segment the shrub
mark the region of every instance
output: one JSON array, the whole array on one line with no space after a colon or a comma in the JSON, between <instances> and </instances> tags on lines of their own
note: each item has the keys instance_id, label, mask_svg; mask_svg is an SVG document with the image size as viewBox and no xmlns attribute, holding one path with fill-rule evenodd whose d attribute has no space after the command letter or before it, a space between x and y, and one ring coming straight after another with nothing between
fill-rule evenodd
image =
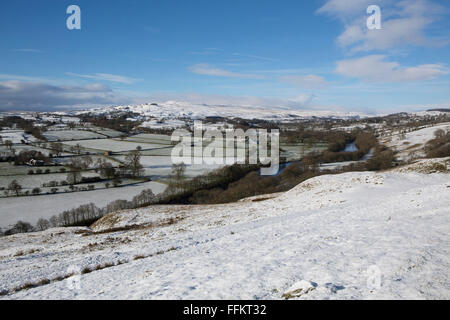
<instances>
[{"instance_id":1,"label":"shrub","mask_svg":"<svg viewBox=\"0 0 450 320\"><path fill-rule=\"evenodd\" d=\"M31 232L34 230L33 226L29 223L21 221L18 221L11 229L6 231L5 234L6 235L10 235L18 233L26 233Z\"/></svg>"},{"instance_id":2,"label":"shrub","mask_svg":"<svg viewBox=\"0 0 450 320\"><path fill-rule=\"evenodd\" d=\"M373 157L367 161L366 168L371 171L384 170L389 168L392 167L392 161L394 160L394 156L392 151L384 147L379 147L382 149L377 151Z\"/></svg>"},{"instance_id":3,"label":"shrub","mask_svg":"<svg viewBox=\"0 0 450 320\"><path fill-rule=\"evenodd\" d=\"M439 158L446 157L450 156L450 131L445 132L444 130L440 129L434 133L435 138L426 143L425 150L427 157L432 158Z\"/></svg>"}]
</instances>

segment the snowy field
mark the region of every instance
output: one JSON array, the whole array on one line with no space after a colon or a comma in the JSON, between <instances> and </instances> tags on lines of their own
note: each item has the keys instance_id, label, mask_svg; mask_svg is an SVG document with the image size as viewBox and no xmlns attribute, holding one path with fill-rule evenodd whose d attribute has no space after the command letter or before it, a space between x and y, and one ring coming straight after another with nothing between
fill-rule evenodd
<instances>
[{"instance_id":1,"label":"snowy field","mask_svg":"<svg viewBox=\"0 0 450 320\"><path fill-rule=\"evenodd\" d=\"M403 173L393 171L382 173L364 172L322 176L306 181L290 191L277 196L260 196L257 201L248 200L225 205L189 206L156 206L112 214L104 217L90 228L51 229L41 233L14 235L0 239L0 291L5 299L317 299L450 299L450 196L450 176L444 173L420 174L415 172ZM25 289L24 284L35 284L35 288Z\"/></svg>"},{"instance_id":2,"label":"snowy field","mask_svg":"<svg viewBox=\"0 0 450 320\"><path fill-rule=\"evenodd\" d=\"M160 120L154 119L152 120L146 121L141 124L142 128L143 127L154 129L180 128L186 126L186 122L185 122L181 120L172 119Z\"/></svg>"},{"instance_id":3,"label":"snowy field","mask_svg":"<svg viewBox=\"0 0 450 320\"><path fill-rule=\"evenodd\" d=\"M48 131L43 133L43 134L48 140L49 141L62 141L88 139L96 139L105 138L105 136L91 131L83 130L55 130L53 131Z\"/></svg>"},{"instance_id":4,"label":"snowy field","mask_svg":"<svg viewBox=\"0 0 450 320\"><path fill-rule=\"evenodd\" d=\"M108 137L115 138L119 137L124 134L123 133L115 130L105 128L97 127L93 127L92 130L100 134Z\"/></svg>"},{"instance_id":5,"label":"snowy field","mask_svg":"<svg viewBox=\"0 0 450 320\"><path fill-rule=\"evenodd\" d=\"M0 228L6 228L21 220L35 224L39 218L49 218L54 215L88 203L94 203L97 207L102 207L111 202L119 199L130 200L144 189L151 189L156 194L163 192L167 186L163 184L154 181L134 185L116 188L104 189L83 192L65 193L50 195L46 195L23 197L18 197L0 198Z\"/></svg>"},{"instance_id":6,"label":"snowy field","mask_svg":"<svg viewBox=\"0 0 450 320\"><path fill-rule=\"evenodd\" d=\"M111 139L97 139L95 140L88 140L72 141L68 141L63 144L67 145L72 146L79 144L84 148L97 150L117 152L130 151L135 150L139 145L143 149L155 149L165 147L160 144L140 142L138 143Z\"/></svg>"},{"instance_id":7,"label":"snowy field","mask_svg":"<svg viewBox=\"0 0 450 320\"><path fill-rule=\"evenodd\" d=\"M48 169L52 173L59 173L60 168L62 167L52 166L33 166L33 167L21 165L22 166L16 166L7 162L0 162L0 179L6 176L17 175L27 175L29 170L33 170L35 173L37 170L41 170L43 172Z\"/></svg>"},{"instance_id":8,"label":"snowy field","mask_svg":"<svg viewBox=\"0 0 450 320\"><path fill-rule=\"evenodd\" d=\"M0 187L4 187L7 188L10 183L15 179L23 188L23 190L28 190L32 189L36 187L42 187L42 184L54 181L60 182L61 181L66 181L68 174L66 173L51 173L47 174L39 174L27 175L29 174L21 175L0 175ZM82 177L96 177L99 175L92 171L82 172ZM35 170L35 168L30 167L29 170Z\"/></svg>"},{"instance_id":9,"label":"snowy field","mask_svg":"<svg viewBox=\"0 0 450 320\"><path fill-rule=\"evenodd\" d=\"M21 144L23 139L23 141L35 141L34 137L28 134L25 134L24 131L20 130L3 130L5 131L0 131L0 136L3 140L3 143L8 140L12 141L13 144Z\"/></svg>"},{"instance_id":10,"label":"snowy field","mask_svg":"<svg viewBox=\"0 0 450 320\"><path fill-rule=\"evenodd\" d=\"M171 156L158 156L154 155L152 156L142 156L140 161L145 171L145 175L154 178L167 178L171 174L173 162ZM225 166L225 164L212 164L208 165L205 163L201 164L186 164L185 177L193 177L197 176L202 175L213 170L221 168ZM204 161L215 161L215 159L210 157L206 157L201 159ZM115 156L114 158L124 162L125 156Z\"/></svg>"},{"instance_id":11,"label":"snowy field","mask_svg":"<svg viewBox=\"0 0 450 320\"><path fill-rule=\"evenodd\" d=\"M149 143L153 143L158 144L169 146L171 145L171 136L167 135L149 134L137 134L139 135L134 135L126 138L125 141Z\"/></svg>"}]
</instances>

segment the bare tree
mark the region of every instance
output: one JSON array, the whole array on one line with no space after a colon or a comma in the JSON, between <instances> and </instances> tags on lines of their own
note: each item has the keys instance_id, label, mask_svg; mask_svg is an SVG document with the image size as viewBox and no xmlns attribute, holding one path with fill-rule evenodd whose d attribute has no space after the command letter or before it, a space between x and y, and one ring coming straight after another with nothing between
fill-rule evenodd
<instances>
[{"instance_id":1,"label":"bare tree","mask_svg":"<svg viewBox=\"0 0 450 320\"><path fill-rule=\"evenodd\" d=\"M22 190L22 186L16 181L18 180L14 180L8 185L8 189L12 191L18 196L20 195L20 191Z\"/></svg>"},{"instance_id":2,"label":"bare tree","mask_svg":"<svg viewBox=\"0 0 450 320\"><path fill-rule=\"evenodd\" d=\"M58 216L55 215L53 216L49 219L49 221L51 225L51 227L58 227L60 224L60 220Z\"/></svg>"},{"instance_id":3,"label":"bare tree","mask_svg":"<svg viewBox=\"0 0 450 320\"><path fill-rule=\"evenodd\" d=\"M179 183L183 181L185 177L185 173L186 165L182 162L183 163L176 164L172 164L171 178L176 182Z\"/></svg>"},{"instance_id":4,"label":"bare tree","mask_svg":"<svg viewBox=\"0 0 450 320\"><path fill-rule=\"evenodd\" d=\"M68 166L69 166L70 170L67 175L67 182L72 185L75 184L79 183L81 180L82 176L81 172L84 166L84 162L81 159L77 158L72 158Z\"/></svg>"},{"instance_id":5,"label":"bare tree","mask_svg":"<svg viewBox=\"0 0 450 320\"><path fill-rule=\"evenodd\" d=\"M97 162L98 170L100 174L101 178L106 179L113 179L116 175L116 171L112 164L109 162L105 160L100 158Z\"/></svg>"},{"instance_id":6,"label":"bare tree","mask_svg":"<svg viewBox=\"0 0 450 320\"><path fill-rule=\"evenodd\" d=\"M150 189L146 189L148 190L143 190L140 194L134 197L132 201L133 207L137 207L154 203L156 201L156 197L152 190Z\"/></svg>"},{"instance_id":7,"label":"bare tree","mask_svg":"<svg viewBox=\"0 0 450 320\"><path fill-rule=\"evenodd\" d=\"M55 153L56 156L60 156L61 155L63 151L63 147L62 143L56 142L52 143L51 144L51 148Z\"/></svg>"},{"instance_id":8,"label":"bare tree","mask_svg":"<svg viewBox=\"0 0 450 320\"><path fill-rule=\"evenodd\" d=\"M47 220L42 218L40 219L39 219L36 225L38 230L42 231L47 229L50 228L50 222Z\"/></svg>"},{"instance_id":9,"label":"bare tree","mask_svg":"<svg viewBox=\"0 0 450 320\"><path fill-rule=\"evenodd\" d=\"M82 150L82 146L79 144L77 144L75 145L73 150L74 150L76 154L81 154Z\"/></svg>"},{"instance_id":10,"label":"bare tree","mask_svg":"<svg viewBox=\"0 0 450 320\"><path fill-rule=\"evenodd\" d=\"M87 155L85 156L83 156L81 160L82 162L82 167L83 169L87 169L93 164L93 160L91 156Z\"/></svg>"},{"instance_id":11,"label":"bare tree","mask_svg":"<svg viewBox=\"0 0 450 320\"><path fill-rule=\"evenodd\" d=\"M134 150L128 154L125 159L127 172L128 170L130 174L130 175L134 177L139 177L143 175L143 167L140 162L141 156L141 152L138 150Z\"/></svg>"}]
</instances>

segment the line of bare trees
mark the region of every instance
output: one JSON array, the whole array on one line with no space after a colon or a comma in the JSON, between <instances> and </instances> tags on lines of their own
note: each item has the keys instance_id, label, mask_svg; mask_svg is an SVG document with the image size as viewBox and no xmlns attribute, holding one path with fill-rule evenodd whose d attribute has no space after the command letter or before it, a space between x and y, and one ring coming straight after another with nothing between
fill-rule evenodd
<instances>
[{"instance_id":1,"label":"line of bare trees","mask_svg":"<svg viewBox=\"0 0 450 320\"><path fill-rule=\"evenodd\" d=\"M18 221L12 228L5 231L2 235L9 235L19 233L24 233L38 231L42 231L51 228L58 227L87 226L91 224L108 213L129 209L137 208L157 203L162 199L155 195L151 189L144 190L130 201L124 200L117 200L107 204L104 208L99 208L93 203L82 205L76 208L64 211L58 215L55 215L48 219L40 218L34 227L30 223L22 221Z\"/></svg>"}]
</instances>

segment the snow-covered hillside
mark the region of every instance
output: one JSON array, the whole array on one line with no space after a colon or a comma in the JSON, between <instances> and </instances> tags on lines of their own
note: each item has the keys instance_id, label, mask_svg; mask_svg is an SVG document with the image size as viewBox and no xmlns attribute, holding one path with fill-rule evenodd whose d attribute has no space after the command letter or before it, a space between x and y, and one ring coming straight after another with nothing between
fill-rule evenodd
<instances>
[{"instance_id":1,"label":"snow-covered hillside","mask_svg":"<svg viewBox=\"0 0 450 320\"><path fill-rule=\"evenodd\" d=\"M292 108L282 107L259 107L244 105L234 106L236 105L217 105L197 104L181 101L167 101L163 102L134 105L110 107L93 109L89 111L95 113L108 113L112 111L130 111L146 117L150 116L159 119L175 119L180 118L199 119L203 119L207 117L216 117L252 119L277 120L292 120L298 118L327 117L336 118L348 118L364 116L362 113L325 110L300 110ZM77 114L83 113L87 111L82 111Z\"/></svg>"},{"instance_id":2,"label":"snow-covered hillside","mask_svg":"<svg viewBox=\"0 0 450 320\"><path fill-rule=\"evenodd\" d=\"M403 134L398 133L391 135L382 138L381 142L389 147L398 152L395 156L400 160L407 161L414 158L421 158L425 157L425 153L424 148L427 142L434 138L434 133L438 130L444 130L444 132L450 131L450 123L447 122L413 131Z\"/></svg>"},{"instance_id":3,"label":"snow-covered hillside","mask_svg":"<svg viewBox=\"0 0 450 320\"><path fill-rule=\"evenodd\" d=\"M281 299L285 298L306 299L419 299L450 298L450 196L450 177L446 168L441 173L423 174L414 172L354 173L316 177L281 195L263 196L225 205L191 206L157 206L112 214L104 217L90 228L51 229L41 233L14 235L0 239L0 291L5 299L67 299L142 299Z\"/></svg>"}]
</instances>

